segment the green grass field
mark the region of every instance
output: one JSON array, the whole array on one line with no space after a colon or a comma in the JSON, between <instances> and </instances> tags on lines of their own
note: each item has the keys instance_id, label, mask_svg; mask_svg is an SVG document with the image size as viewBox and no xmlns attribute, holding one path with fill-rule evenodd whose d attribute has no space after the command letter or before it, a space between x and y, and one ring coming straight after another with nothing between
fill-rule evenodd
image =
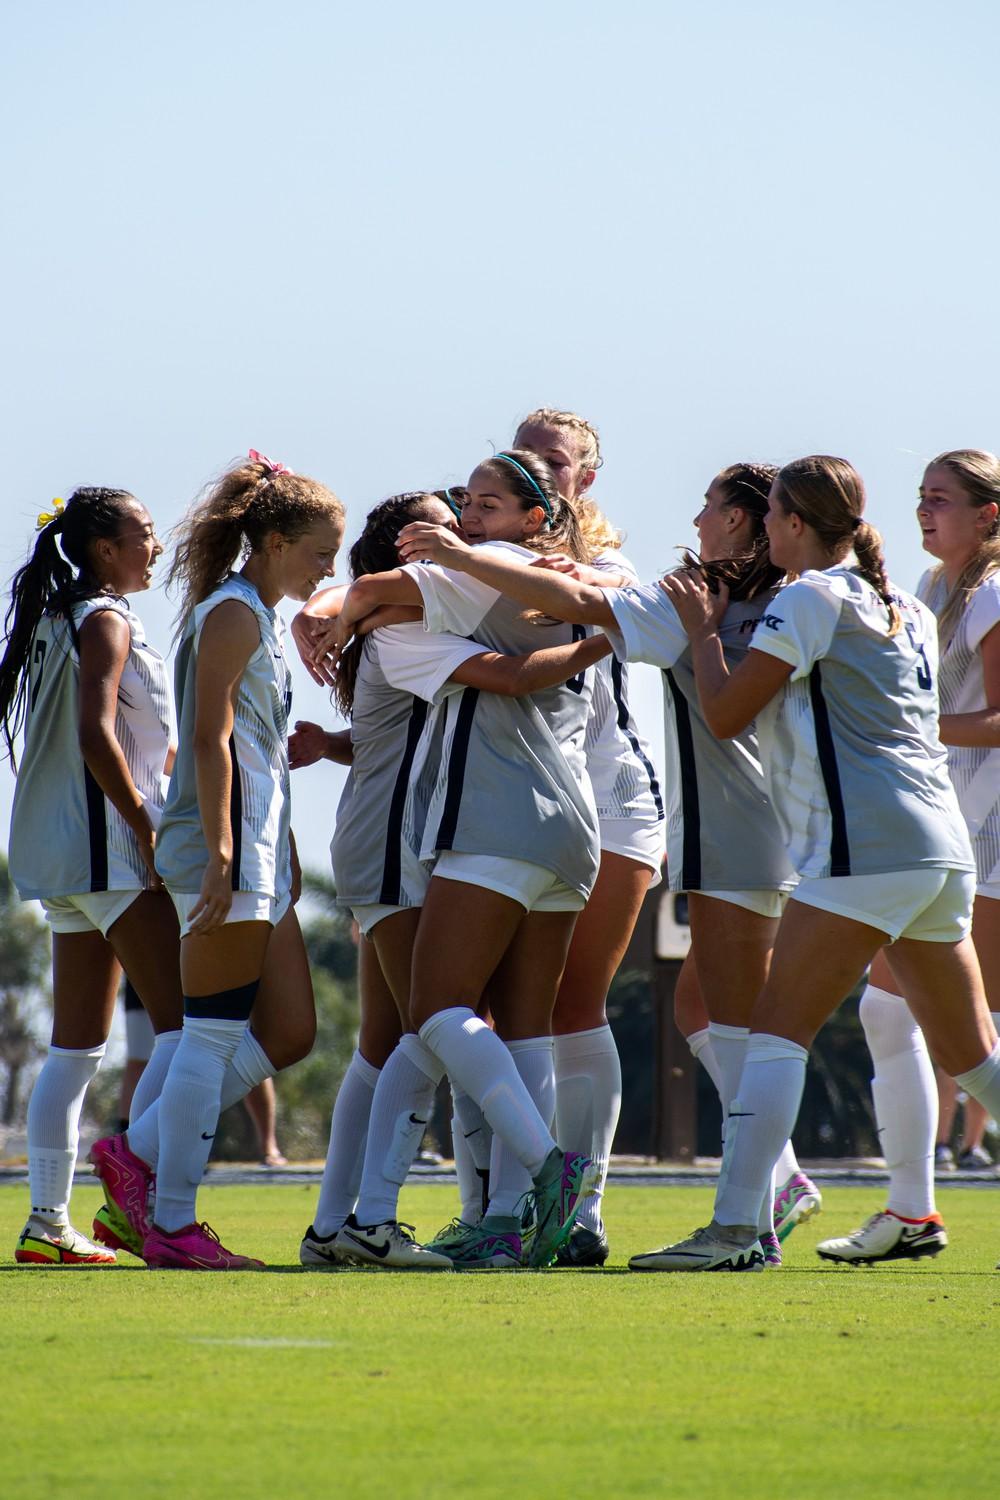
<instances>
[{"instance_id":1,"label":"green grass field","mask_svg":"<svg viewBox=\"0 0 1000 1500\"><path fill-rule=\"evenodd\" d=\"M0 1187L3 1389L0 1494L112 1500L141 1493L244 1500L268 1496L531 1496L812 1497L994 1495L1000 1332L1000 1201L992 1190L948 1189L941 1204L953 1244L939 1260L867 1270L822 1265L812 1250L819 1237L850 1229L883 1202L878 1189L829 1188L823 1215L792 1234L782 1270L747 1276L633 1275L623 1269L628 1255L675 1237L711 1216L708 1189L611 1188L607 1201L614 1263L605 1272L441 1275L301 1272L296 1248L315 1201L315 1188L206 1188L198 1205L229 1245L267 1259L268 1273L230 1276L148 1271L123 1254L121 1270L16 1269L11 1255L27 1206L24 1188ZM452 1189L420 1186L404 1194L403 1212L425 1236L455 1211ZM100 1194L89 1186L74 1193L74 1219L87 1228Z\"/></svg>"}]
</instances>

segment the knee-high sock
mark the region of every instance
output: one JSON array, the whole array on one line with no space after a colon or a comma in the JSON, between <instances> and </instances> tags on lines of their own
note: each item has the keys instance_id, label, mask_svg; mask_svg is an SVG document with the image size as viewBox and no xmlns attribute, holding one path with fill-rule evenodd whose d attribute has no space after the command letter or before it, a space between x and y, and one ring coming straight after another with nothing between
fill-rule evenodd
<instances>
[{"instance_id":1,"label":"knee-high sock","mask_svg":"<svg viewBox=\"0 0 1000 1500\"><path fill-rule=\"evenodd\" d=\"M858 1009L875 1069L871 1087L881 1147L890 1174L888 1209L903 1218L925 1218L935 1211L934 1178L934 1153L938 1113L938 1096L935 1077L924 1036L902 998L868 984Z\"/></svg>"},{"instance_id":2,"label":"knee-high sock","mask_svg":"<svg viewBox=\"0 0 1000 1500\"><path fill-rule=\"evenodd\" d=\"M79 1143L79 1122L86 1090L99 1068L107 1046L103 1043L93 1048L69 1049L52 1046L32 1089L27 1118L29 1181L32 1213L54 1224L68 1223L68 1206Z\"/></svg>"},{"instance_id":3,"label":"knee-high sock","mask_svg":"<svg viewBox=\"0 0 1000 1500\"><path fill-rule=\"evenodd\" d=\"M381 1071L370 1065L356 1049L343 1079L333 1108L328 1149L313 1225L318 1235L327 1237L340 1229L354 1208L360 1187L374 1094Z\"/></svg>"},{"instance_id":4,"label":"knee-high sock","mask_svg":"<svg viewBox=\"0 0 1000 1500\"><path fill-rule=\"evenodd\" d=\"M361 1183L355 1213L362 1226L382 1223L396 1218L399 1192L419 1148L433 1105L435 1091L444 1071L443 1065L417 1036L405 1034L381 1071L373 1095Z\"/></svg>"},{"instance_id":5,"label":"knee-high sock","mask_svg":"<svg viewBox=\"0 0 1000 1500\"><path fill-rule=\"evenodd\" d=\"M760 1206L769 1184L775 1162L794 1124L801 1100L808 1054L804 1048L785 1038L756 1032L750 1038L737 1098L732 1101L727 1119L725 1148L716 1199L715 1218L720 1225L749 1227L758 1225Z\"/></svg>"},{"instance_id":6,"label":"knee-high sock","mask_svg":"<svg viewBox=\"0 0 1000 1500\"><path fill-rule=\"evenodd\" d=\"M776 1191L780 1190L791 1177L802 1173L794 1148L790 1139L785 1145L776 1163L774 1172Z\"/></svg>"},{"instance_id":7,"label":"knee-high sock","mask_svg":"<svg viewBox=\"0 0 1000 1500\"><path fill-rule=\"evenodd\" d=\"M248 1025L227 1067L223 1078L219 1110L220 1114L239 1101L263 1080L275 1076L276 1070ZM128 1132L129 1148L155 1170L158 1163L160 1147L159 1140L160 1101L159 1095L134 1123L130 1121Z\"/></svg>"},{"instance_id":8,"label":"knee-high sock","mask_svg":"<svg viewBox=\"0 0 1000 1500\"><path fill-rule=\"evenodd\" d=\"M506 1043L518 1073L547 1128L551 1128L554 1111L557 1107L557 1091L553 1057L553 1038L548 1036L515 1040ZM494 1136L490 1171L490 1198L488 1212L490 1216L511 1216L521 1197L531 1189L530 1175L509 1146L501 1138Z\"/></svg>"},{"instance_id":9,"label":"knee-high sock","mask_svg":"<svg viewBox=\"0 0 1000 1500\"><path fill-rule=\"evenodd\" d=\"M711 1021L708 1029L711 1045L721 1077L720 1099L723 1111L723 1137L725 1138L726 1122L732 1102L737 1094L750 1036L749 1028L728 1025ZM756 1218L756 1223L761 1233L773 1232L774 1171L769 1176Z\"/></svg>"},{"instance_id":10,"label":"knee-high sock","mask_svg":"<svg viewBox=\"0 0 1000 1500\"><path fill-rule=\"evenodd\" d=\"M247 1028L245 1021L188 1017L159 1101L159 1154L156 1189L155 1222L163 1231L174 1231L194 1221L197 1192L204 1173L219 1118L222 1085L226 1069Z\"/></svg>"},{"instance_id":11,"label":"knee-high sock","mask_svg":"<svg viewBox=\"0 0 1000 1500\"><path fill-rule=\"evenodd\" d=\"M685 1038L693 1056L705 1069L721 1096L721 1073L712 1044L709 1028L705 1027L690 1034Z\"/></svg>"},{"instance_id":12,"label":"knee-high sock","mask_svg":"<svg viewBox=\"0 0 1000 1500\"><path fill-rule=\"evenodd\" d=\"M478 1103L495 1134L501 1136L512 1148L520 1161L534 1177L556 1145L518 1074L510 1053L502 1041L467 1007L454 1007L439 1012L425 1022L420 1031L421 1038L438 1057L454 1082Z\"/></svg>"},{"instance_id":13,"label":"knee-high sock","mask_svg":"<svg viewBox=\"0 0 1000 1500\"><path fill-rule=\"evenodd\" d=\"M490 1164L493 1133L477 1103L461 1090L452 1085L453 1111L452 1129L453 1145L461 1202L461 1217L464 1222L476 1225L484 1214L489 1193Z\"/></svg>"},{"instance_id":14,"label":"knee-high sock","mask_svg":"<svg viewBox=\"0 0 1000 1500\"><path fill-rule=\"evenodd\" d=\"M980 1101L994 1119L1000 1119L1000 1041L998 1041L993 1050L986 1059L974 1068L960 1075L956 1075L956 1081L961 1088Z\"/></svg>"},{"instance_id":15,"label":"knee-high sock","mask_svg":"<svg viewBox=\"0 0 1000 1500\"><path fill-rule=\"evenodd\" d=\"M596 1162L600 1171L599 1183L594 1193L583 1202L576 1222L596 1233L600 1227L603 1196L614 1137L621 1109L622 1077L619 1055L610 1026L606 1023L599 1027L556 1037L554 1043L556 1102L556 1138L562 1150L586 1154Z\"/></svg>"},{"instance_id":16,"label":"knee-high sock","mask_svg":"<svg viewBox=\"0 0 1000 1500\"><path fill-rule=\"evenodd\" d=\"M182 1032L178 1029L157 1034L154 1040L152 1050L134 1091L129 1112L130 1124L138 1119L160 1095L169 1067L181 1038Z\"/></svg>"}]
</instances>

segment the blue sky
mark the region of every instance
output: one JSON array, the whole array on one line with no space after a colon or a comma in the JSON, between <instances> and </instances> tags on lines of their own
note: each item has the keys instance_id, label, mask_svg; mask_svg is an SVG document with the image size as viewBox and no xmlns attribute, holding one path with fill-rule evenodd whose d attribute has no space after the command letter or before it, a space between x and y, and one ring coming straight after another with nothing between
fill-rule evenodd
<instances>
[{"instance_id":1,"label":"blue sky","mask_svg":"<svg viewBox=\"0 0 1000 1500\"><path fill-rule=\"evenodd\" d=\"M842 453L862 470L895 578L911 586L923 568L911 509L924 462L946 446L999 447L996 70L1000 9L991 3L675 3L385 4L373 9L311 0L147 6L55 3L8 9L3 22L4 237L0 242L5 328L3 577L22 559L37 511L78 483L121 483L140 495L165 530L210 477L252 445L330 484L348 505L350 538L370 505L390 491L463 479L492 442L507 443L519 416L539 402L579 409L598 424L607 458L597 492L647 578L670 564L713 473L740 457L782 461L812 450ZM323 865L341 776L325 766L298 776L294 821L307 860ZM653 672L637 672L634 696L652 740L659 740L659 687ZM167 643L171 607L156 591L140 605L152 639ZM329 718L323 695L297 674L297 714ZM13 781L0 770L0 815L5 817Z\"/></svg>"}]
</instances>

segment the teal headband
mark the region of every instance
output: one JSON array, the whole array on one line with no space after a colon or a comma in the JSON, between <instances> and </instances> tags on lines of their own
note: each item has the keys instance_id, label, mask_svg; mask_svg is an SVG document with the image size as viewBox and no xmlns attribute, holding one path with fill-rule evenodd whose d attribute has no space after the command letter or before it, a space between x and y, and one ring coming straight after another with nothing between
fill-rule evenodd
<instances>
[{"instance_id":1,"label":"teal headband","mask_svg":"<svg viewBox=\"0 0 1000 1500\"><path fill-rule=\"evenodd\" d=\"M445 487L443 491L444 501L451 510L457 519L461 522L462 512L460 505L452 498L450 487Z\"/></svg>"},{"instance_id":2,"label":"teal headband","mask_svg":"<svg viewBox=\"0 0 1000 1500\"><path fill-rule=\"evenodd\" d=\"M504 460L515 468L531 485L538 495L546 516L546 527L551 526L553 515L551 504L537 482L521 464L506 453L500 452L495 455L496 458Z\"/></svg>"}]
</instances>

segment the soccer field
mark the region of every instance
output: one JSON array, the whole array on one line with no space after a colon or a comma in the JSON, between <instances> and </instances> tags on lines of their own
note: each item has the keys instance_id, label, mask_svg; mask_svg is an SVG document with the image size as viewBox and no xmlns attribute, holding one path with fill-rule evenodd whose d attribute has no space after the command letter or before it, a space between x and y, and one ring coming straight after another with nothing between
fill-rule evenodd
<instances>
[{"instance_id":1,"label":"soccer field","mask_svg":"<svg viewBox=\"0 0 1000 1500\"><path fill-rule=\"evenodd\" d=\"M635 1275L624 1270L625 1259L710 1218L708 1188L611 1188L606 1199L614 1259L604 1272L436 1274L300 1271L296 1252L315 1200L315 1187L205 1188L198 1204L229 1245L267 1259L265 1274L219 1275L148 1271L123 1254L119 1270L16 1269L11 1254L26 1211L24 1187L0 1187L4 1371L0 1495L40 1494L106 1500L146 1493L240 1500L294 1494L412 1497L541 1495L713 1497L995 1495L996 1388L1000 1364L1000 1217L994 1190L947 1189L939 1203L953 1242L938 1260L865 1270L823 1265L812 1248L825 1235L850 1229L883 1203L881 1189L826 1188L824 1213L789 1237L783 1269L745 1276ZM429 1186L406 1189L401 1210L425 1236L454 1212L454 1190ZM84 1228L101 1200L96 1187L74 1193L75 1219Z\"/></svg>"}]
</instances>

